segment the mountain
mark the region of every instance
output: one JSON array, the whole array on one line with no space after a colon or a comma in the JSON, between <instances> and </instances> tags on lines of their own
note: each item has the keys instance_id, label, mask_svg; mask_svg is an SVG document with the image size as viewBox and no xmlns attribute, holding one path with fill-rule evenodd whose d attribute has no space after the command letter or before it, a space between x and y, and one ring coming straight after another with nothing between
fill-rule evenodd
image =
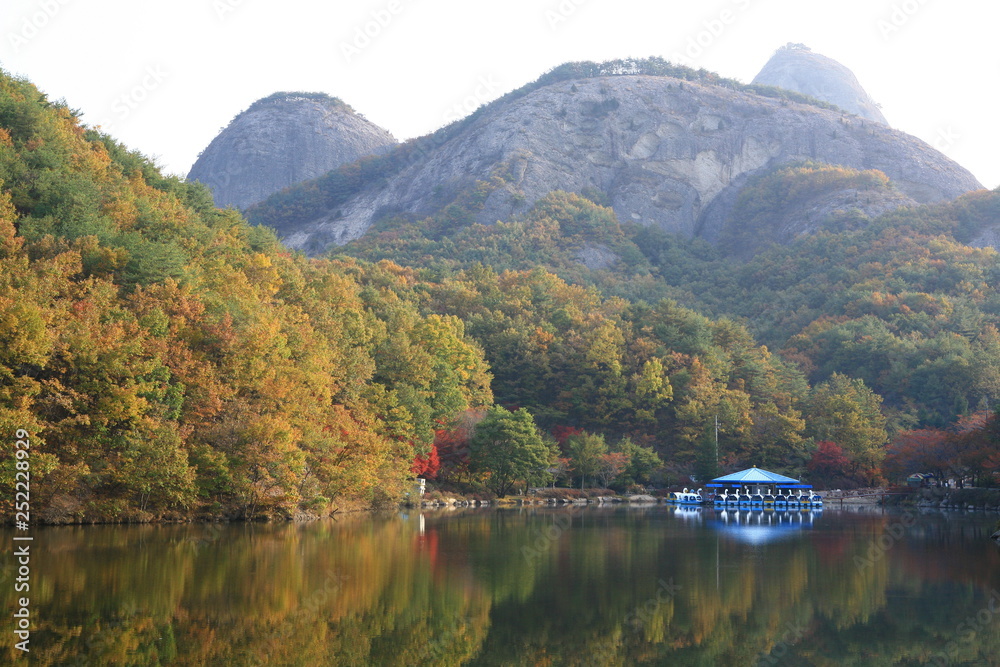
<instances>
[{"instance_id":1,"label":"mountain","mask_svg":"<svg viewBox=\"0 0 1000 667\"><path fill-rule=\"evenodd\" d=\"M950 426L963 433L1000 400L1000 253L966 245L1000 219L1000 192L977 191L934 205L905 206L873 218L862 211L903 201L881 171L798 161L751 173L719 229L715 245L618 218L607 191L548 192L522 216L486 225L474 224L496 192L518 195L517 165L490 162L489 178L459 191L431 190L439 210L424 218L387 217L335 259L311 259L282 247L270 229L247 224L237 210L214 208L206 186L163 174L146 158L82 123L65 103L48 101L30 82L0 73L0 424L31 439L34 519L51 522L148 520L159 518L291 516L353 506L393 504L416 465L429 468L435 441L441 445L440 470L474 485L466 459L471 419L495 403L526 408L552 435L604 434L623 451L651 447L671 465L662 476L713 466L744 467L753 462L799 476L824 440L842 448L855 483L877 482L888 437ZM350 163L253 209L289 219L322 206L330 210L429 162L500 112L570 79L570 95L607 76L607 66L586 66L558 72L428 139ZM690 71L670 70L674 90L728 90L762 105L772 103L755 89ZM944 451L930 467L996 472L995 449ZM608 101L586 108L596 123L608 123L618 110L611 98L620 80L643 91L650 76L622 66L607 84ZM779 89L758 88L780 111L808 101ZM0 476L0 497L14 498L13 467ZM759 243L745 263L726 251ZM0 503L0 518L13 519L14 503ZM824 104L813 101L801 114L811 118ZM802 221L778 211L811 211Z\"/></svg>"},{"instance_id":2,"label":"mountain","mask_svg":"<svg viewBox=\"0 0 1000 667\"><path fill-rule=\"evenodd\" d=\"M498 100L471 117L418 142L400 146L383 161L368 161L293 188L248 212L249 220L274 227L288 246L314 253L361 237L373 224L394 217L413 220L436 213L478 186L483 192L475 221L488 224L522 215L550 191L601 192L620 220L715 242L748 178L783 164L812 160L855 169L883 171L902 195L920 203L943 201L982 187L970 173L915 137L807 100L769 97L774 89L703 78L677 68L665 76L645 61L626 61L625 65L574 64L569 76L541 78L535 85Z\"/></svg>"},{"instance_id":3,"label":"mountain","mask_svg":"<svg viewBox=\"0 0 1000 667\"><path fill-rule=\"evenodd\" d=\"M776 52L754 79L752 83L779 87L794 91L826 101L862 118L885 125L889 124L881 112L878 105L863 88L851 70L837 61L812 51L804 45L790 43Z\"/></svg>"},{"instance_id":4,"label":"mountain","mask_svg":"<svg viewBox=\"0 0 1000 667\"><path fill-rule=\"evenodd\" d=\"M33 85L0 72L0 427L30 442L33 480L32 519L48 522L145 521L158 518L295 516L361 506L389 506L401 499L416 463L427 472L438 436L453 447L438 459L442 469L469 482L468 421L497 403L527 409L541 427L569 436L582 430L605 433L644 464L649 480L651 447L673 462L693 465L708 418L719 418L719 456L801 471L813 447L806 419L817 413L817 428L828 423L820 410L808 410L805 377L757 344L739 323L709 319L667 301L638 309L538 269L498 272L484 266L437 278L391 262L311 259L282 247L270 229L248 225L237 210L215 208L204 184L163 175L152 162L81 122L68 105L47 100ZM581 228L613 225L613 213L576 195L553 199L550 215L577 211ZM14 468L0 470L0 498L14 499ZM12 501L0 501L0 520L14 519Z\"/></svg>"},{"instance_id":5,"label":"mountain","mask_svg":"<svg viewBox=\"0 0 1000 667\"><path fill-rule=\"evenodd\" d=\"M382 152L397 143L388 131L368 121L339 99L318 93L279 92L257 101L235 118L209 145L191 168L188 179L202 182L210 188L217 206L244 209L293 184L319 176L343 164L352 162L364 156Z\"/></svg>"}]
</instances>

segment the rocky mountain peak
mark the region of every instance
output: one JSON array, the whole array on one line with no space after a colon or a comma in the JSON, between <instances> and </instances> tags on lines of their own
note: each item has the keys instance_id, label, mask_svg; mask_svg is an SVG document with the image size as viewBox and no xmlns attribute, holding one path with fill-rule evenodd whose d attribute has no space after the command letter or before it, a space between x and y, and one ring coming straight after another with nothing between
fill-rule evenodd
<instances>
[{"instance_id":1,"label":"rocky mountain peak","mask_svg":"<svg viewBox=\"0 0 1000 667\"><path fill-rule=\"evenodd\" d=\"M517 217L550 191L600 191L621 220L715 242L748 179L779 165L808 161L883 172L904 196L917 203L943 201L982 187L971 174L920 140L880 124L816 106L740 90L730 83L698 82L667 75L632 74L630 69L609 76L597 67L577 68L565 79L546 78L517 95L502 98L441 136L414 145L408 154L402 146L389 155L381 173L375 164L352 192L345 177L297 186L304 198L315 188L332 187L326 208L307 209L296 219L276 219L274 214L289 207L260 204L249 219L276 228L287 245L313 254L358 238L380 220L427 217L449 204L455 194L488 182L475 222L488 224Z\"/></svg>"},{"instance_id":2,"label":"rocky mountain peak","mask_svg":"<svg viewBox=\"0 0 1000 667\"><path fill-rule=\"evenodd\" d=\"M396 144L394 137L386 130L370 122L341 100L321 93L279 92L255 102L247 109L236 116L213 140L191 168L188 179L200 181L210 188L217 206L244 209L293 184L318 177L331 170L365 156L384 152Z\"/></svg>"},{"instance_id":3,"label":"rocky mountain peak","mask_svg":"<svg viewBox=\"0 0 1000 667\"><path fill-rule=\"evenodd\" d=\"M851 70L837 61L813 51L803 44L790 43L777 50L754 79L752 83L774 86L801 93L828 102L860 117L886 125L889 124L874 101L863 88Z\"/></svg>"}]
</instances>

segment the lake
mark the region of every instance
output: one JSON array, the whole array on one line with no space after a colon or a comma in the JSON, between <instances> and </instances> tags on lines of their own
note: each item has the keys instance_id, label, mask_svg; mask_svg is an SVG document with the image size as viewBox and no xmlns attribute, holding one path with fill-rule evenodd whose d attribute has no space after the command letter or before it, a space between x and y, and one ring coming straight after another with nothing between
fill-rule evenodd
<instances>
[{"instance_id":1,"label":"lake","mask_svg":"<svg viewBox=\"0 0 1000 667\"><path fill-rule=\"evenodd\" d=\"M884 512L878 507L790 513L656 507L481 509L350 517L303 524L235 524L33 528L30 601L32 665L886 665L1000 664L1000 551L988 538L998 517L982 513ZM8 620L0 639L0 657L19 657L10 621L15 604L13 530L3 529L0 592Z\"/></svg>"}]
</instances>

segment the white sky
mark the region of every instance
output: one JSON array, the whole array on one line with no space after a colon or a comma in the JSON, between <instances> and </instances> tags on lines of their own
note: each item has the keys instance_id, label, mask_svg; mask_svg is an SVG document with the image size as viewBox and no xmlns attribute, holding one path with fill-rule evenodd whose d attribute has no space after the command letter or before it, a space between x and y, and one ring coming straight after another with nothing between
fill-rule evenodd
<instances>
[{"instance_id":1,"label":"white sky","mask_svg":"<svg viewBox=\"0 0 1000 667\"><path fill-rule=\"evenodd\" d=\"M687 0L358 0L4 0L0 28L0 67L28 78L54 99L63 98L91 124L101 124L125 144L155 158L168 172L185 175L199 153L231 118L255 100L278 90L320 91L337 96L400 139L421 135L526 82L563 62L628 57L695 55L688 63L749 83L777 47L799 41L851 68L893 126L924 139L973 172L989 188L1000 186L1000 131L997 77L1000 66L1000 3L993 0L713 0L698 3ZM367 24L373 36L367 44L354 41ZM705 45L700 54L687 49L693 39Z\"/></svg>"}]
</instances>

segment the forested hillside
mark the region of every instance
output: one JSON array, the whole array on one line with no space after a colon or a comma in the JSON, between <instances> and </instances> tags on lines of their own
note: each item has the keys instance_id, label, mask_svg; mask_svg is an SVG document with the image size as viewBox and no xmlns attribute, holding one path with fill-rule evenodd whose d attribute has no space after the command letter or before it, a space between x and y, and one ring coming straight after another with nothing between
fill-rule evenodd
<instances>
[{"instance_id":1,"label":"forested hillside","mask_svg":"<svg viewBox=\"0 0 1000 667\"><path fill-rule=\"evenodd\" d=\"M818 164L802 164L777 169L752 180L740 194L716 247L632 224L621 224L600 193L551 193L523 216L491 225L472 224L485 184L459 197L439 214L414 223L391 219L339 251L374 261L387 256L442 276L484 262L500 269L542 266L569 281L629 300L629 312L639 312L665 299L710 316L739 322L779 360L815 385L849 377L876 393L890 438L912 443L911 433L925 428L942 429L937 436L959 438L969 423L992 415L1000 394L1000 258L994 249L967 246L1000 222L1000 193L981 190L945 204L903 207L872 217L851 206L852 200L894 199L893 188L884 175ZM983 469L986 452L979 446L971 464L957 442L908 465L945 470ZM805 431L820 440L845 441L827 436L820 426ZM839 192L839 206L827 207L826 192ZM811 225L791 229L812 211ZM793 455L795 446L779 446L785 455ZM803 407L808 425L817 418ZM735 439L746 443L744 432Z\"/></svg>"},{"instance_id":2,"label":"forested hillside","mask_svg":"<svg viewBox=\"0 0 1000 667\"><path fill-rule=\"evenodd\" d=\"M236 213L213 208L204 187L163 177L148 160L80 124L66 105L49 103L31 84L4 75L0 92L0 175L2 182L0 420L6 433L21 429L31 434L34 518L49 521L137 519L195 512L243 517L397 500L416 456L427 456L434 438L469 410L499 403L528 409L544 429L588 429L654 447L675 466L693 465L709 424L719 417L721 458L800 469L811 452L806 420L811 395L802 375L757 345L743 327L728 321L714 322L668 301L644 306L575 286L540 268L499 273L481 264L438 279L386 262L310 260L282 249L270 231L247 225ZM13 486L14 460L4 460L4 486Z\"/></svg>"},{"instance_id":3,"label":"forested hillside","mask_svg":"<svg viewBox=\"0 0 1000 667\"><path fill-rule=\"evenodd\" d=\"M466 409L491 403L490 376L481 350L456 317L422 314L417 303L403 301L375 286L365 287L334 263L308 261L285 251L268 230L248 226L236 212L214 209L206 188L163 177L147 159L82 126L67 107L47 101L31 84L3 75L0 88L0 426L9 439L18 428L31 434L32 505L39 520L128 519L194 511L245 517L304 508L322 512L343 504L397 502L415 454L429 451L437 422ZM3 457L4 503L13 502L14 459Z\"/></svg>"},{"instance_id":4,"label":"forested hillside","mask_svg":"<svg viewBox=\"0 0 1000 667\"><path fill-rule=\"evenodd\" d=\"M488 226L469 223L478 201L475 190L439 214L411 224L391 220L340 251L373 261L386 257L444 274L483 262L499 268L522 269L541 265L573 283L592 286L635 303L655 303L666 297L711 316L737 318L756 337L819 383L836 372L860 378L886 398L897 426L942 425L971 410L989 408L1000 396L1000 350L997 346L1000 264L996 250L965 245L1000 219L1000 193L981 191L946 204L902 208L873 218L845 206L818 218L814 227L779 243L767 240L767 224L822 198L825 191L853 192L860 198L881 196L892 188L881 174L813 164L781 168L750 183L740 195L718 247L618 221L613 211L601 205L601 193L552 193L521 218ZM755 249L746 262L733 259Z\"/></svg>"}]
</instances>

